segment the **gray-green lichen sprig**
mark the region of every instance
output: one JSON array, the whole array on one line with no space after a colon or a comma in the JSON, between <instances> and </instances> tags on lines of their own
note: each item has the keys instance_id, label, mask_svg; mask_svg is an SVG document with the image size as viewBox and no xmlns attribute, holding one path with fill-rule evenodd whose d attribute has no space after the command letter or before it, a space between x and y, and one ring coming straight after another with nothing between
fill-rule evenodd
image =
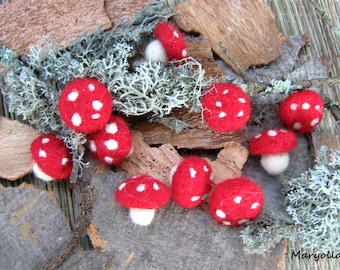
<instances>
[{"instance_id":1,"label":"gray-green lichen sprig","mask_svg":"<svg viewBox=\"0 0 340 270\"><path fill-rule=\"evenodd\" d=\"M315 166L304 173L300 177L292 179L286 179L284 182L284 190L287 196L287 212L291 215L296 228L297 235L301 241L301 245L306 251L316 249L325 252L329 251L340 252L340 151L334 151L328 157L327 152L327 147L323 146L318 152Z\"/></svg>"}]
</instances>

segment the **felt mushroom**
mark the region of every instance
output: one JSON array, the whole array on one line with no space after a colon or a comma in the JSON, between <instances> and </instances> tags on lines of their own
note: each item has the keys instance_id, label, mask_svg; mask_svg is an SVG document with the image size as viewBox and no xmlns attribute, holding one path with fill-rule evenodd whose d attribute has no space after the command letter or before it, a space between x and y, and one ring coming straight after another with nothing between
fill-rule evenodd
<instances>
[{"instance_id":1,"label":"felt mushroom","mask_svg":"<svg viewBox=\"0 0 340 270\"><path fill-rule=\"evenodd\" d=\"M72 81L65 86L61 93L58 106L61 118L64 120L65 124L75 131L78 132L88 134L99 130L103 128L111 116L113 103L112 98L106 86L97 80L92 78L80 78Z\"/></svg>"},{"instance_id":2,"label":"felt mushroom","mask_svg":"<svg viewBox=\"0 0 340 270\"><path fill-rule=\"evenodd\" d=\"M42 135L38 137L31 143L30 150L32 158L32 170L35 176L42 180L47 181L58 179L65 179L69 178L73 168L73 164L72 157L69 150L62 141L54 135L50 134Z\"/></svg>"},{"instance_id":3,"label":"felt mushroom","mask_svg":"<svg viewBox=\"0 0 340 270\"><path fill-rule=\"evenodd\" d=\"M249 144L249 150L251 154L257 155L261 155L261 159L260 161L262 166L268 173L273 175L277 175L285 171L289 164L289 151L293 150L297 145L297 140L294 132L284 129L267 129L256 135L250 139Z\"/></svg>"},{"instance_id":4,"label":"felt mushroom","mask_svg":"<svg viewBox=\"0 0 340 270\"><path fill-rule=\"evenodd\" d=\"M92 156L104 164L109 165L113 165L117 164L121 162L132 153L133 147L132 134L129 128L123 119L117 116L111 116L108 122L103 129L92 134L88 136L87 144Z\"/></svg>"},{"instance_id":5,"label":"felt mushroom","mask_svg":"<svg viewBox=\"0 0 340 270\"><path fill-rule=\"evenodd\" d=\"M173 168L170 174L171 188L173 198L181 207L186 208L191 208L199 205L212 188L212 171L209 163L205 160L199 157L191 156L192 157L187 157L182 160L179 165Z\"/></svg>"},{"instance_id":6,"label":"felt mushroom","mask_svg":"<svg viewBox=\"0 0 340 270\"><path fill-rule=\"evenodd\" d=\"M322 119L324 108L324 103L322 97L316 92L312 90L306 90L292 93L285 99L281 103L279 109L279 117L282 122L287 128L292 129L298 132L303 133L309 132L313 131Z\"/></svg>"},{"instance_id":7,"label":"felt mushroom","mask_svg":"<svg viewBox=\"0 0 340 270\"><path fill-rule=\"evenodd\" d=\"M216 83L210 87L203 97L202 99L203 117L208 126L214 130L222 132L237 130L245 126L249 119L251 114L250 100L244 91L238 86L228 83Z\"/></svg>"},{"instance_id":8,"label":"felt mushroom","mask_svg":"<svg viewBox=\"0 0 340 270\"><path fill-rule=\"evenodd\" d=\"M141 174L143 175L134 176L127 179L121 183L115 192L115 196L118 203L125 207L129 208L130 217L133 223L144 226L150 225L154 217L155 210L167 204L170 199L170 193L166 185L158 180L146 174Z\"/></svg>"},{"instance_id":9,"label":"felt mushroom","mask_svg":"<svg viewBox=\"0 0 340 270\"><path fill-rule=\"evenodd\" d=\"M261 187L251 180L245 177L234 178L225 180L216 185L210 197L209 206L210 211L214 219L218 222L224 225L237 226L245 223L258 217L262 210L264 203L264 194Z\"/></svg>"},{"instance_id":10,"label":"felt mushroom","mask_svg":"<svg viewBox=\"0 0 340 270\"><path fill-rule=\"evenodd\" d=\"M157 61L165 62L173 60L179 60L184 58L188 56L187 45L185 38L182 34L177 28L172 25L168 23L161 23L155 26L154 35L156 39L149 43L146 48L145 52L145 56L146 60L153 62L159 62Z\"/></svg>"}]
</instances>

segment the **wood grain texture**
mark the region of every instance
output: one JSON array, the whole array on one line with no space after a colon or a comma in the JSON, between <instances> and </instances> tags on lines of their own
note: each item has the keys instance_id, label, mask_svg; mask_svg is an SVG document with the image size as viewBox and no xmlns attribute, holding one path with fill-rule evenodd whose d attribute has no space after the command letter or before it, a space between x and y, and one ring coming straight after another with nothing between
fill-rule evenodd
<instances>
[{"instance_id":1,"label":"wood grain texture","mask_svg":"<svg viewBox=\"0 0 340 270\"><path fill-rule=\"evenodd\" d=\"M177 23L184 31L192 31L200 33L208 38L214 51L229 65L238 73L242 72L252 66L267 64L281 55L282 51L281 47L282 43L285 39L276 26L275 18L269 9L263 5L262 1L256 0L238 1L240 0L189 0L176 6L175 9L176 14L175 18Z\"/></svg>"}]
</instances>

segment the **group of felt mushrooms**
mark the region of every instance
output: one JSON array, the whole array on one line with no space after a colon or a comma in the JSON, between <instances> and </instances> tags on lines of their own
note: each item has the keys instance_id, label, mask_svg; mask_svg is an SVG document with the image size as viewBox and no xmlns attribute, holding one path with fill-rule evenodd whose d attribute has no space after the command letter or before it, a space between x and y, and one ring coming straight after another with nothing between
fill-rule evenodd
<instances>
[{"instance_id":1,"label":"group of felt mushrooms","mask_svg":"<svg viewBox=\"0 0 340 270\"><path fill-rule=\"evenodd\" d=\"M142 174L130 177L120 183L114 194L118 203L129 209L131 220L137 225L148 226L154 218L155 210L167 204L171 198L182 208L192 208L198 206L204 199L209 198L209 207L211 214L216 221L224 225L237 226L254 219L261 213L264 203L263 189L252 180L244 176L226 180L214 185L212 170L207 160L196 156L185 157L169 174L169 187L164 183L147 174ZM120 163L133 152L132 133L123 118L113 114L114 100L105 85L95 78L78 78L68 83L61 92L58 105L59 114L64 123L75 132L86 134L86 146L94 158L106 165L114 165ZM320 95L311 89L292 93L280 103L279 117L286 129L281 127L264 130L250 139L248 148L252 155L261 155L260 163L269 174L277 175L285 171L289 163L289 152L297 146L296 132L311 132L319 123L323 117L324 104ZM202 97L202 114L207 126L218 132L227 132L243 128L251 117L252 110L249 97L240 87L230 83L219 82L212 85ZM73 167L73 158L63 141L57 135L42 134L32 142L31 147L33 173L39 178L45 181L69 178ZM154 30L155 39L146 47L145 54L146 61L166 63L173 60L180 60L188 56L187 45L183 34L170 23L159 23Z\"/></svg>"}]
</instances>

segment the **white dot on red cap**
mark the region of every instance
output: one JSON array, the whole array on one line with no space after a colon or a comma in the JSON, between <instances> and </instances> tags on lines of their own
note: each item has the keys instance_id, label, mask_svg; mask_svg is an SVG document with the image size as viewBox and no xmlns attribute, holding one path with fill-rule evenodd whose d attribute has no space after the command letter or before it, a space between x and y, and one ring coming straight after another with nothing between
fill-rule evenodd
<instances>
[{"instance_id":1,"label":"white dot on red cap","mask_svg":"<svg viewBox=\"0 0 340 270\"><path fill-rule=\"evenodd\" d=\"M221 108L222 106L222 102L220 101L216 101L215 105L217 105L215 106Z\"/></svg>"},{"instance_id":2,"label":"white dot on red cap","mask_svg":"<svg viewBox=\"0 0 340 270\"><path fill-rule=\"evenodd\" d=\"M239 226L240 225L245 223L249 221L249 219L242 219L238 221Z\"/></svg>"},{"instance_id":3,"label":"white dot on red cap","mask_svg":"<svg viewBox=\"0 0 340 270\"><path fill-rule=\"evenodd\" d=\"M229 91L230 90L226 89L222 92L223 95L224 93L224 95L229 93Z\"/></svg>"},{"instance_id":4,"label":"white dot on red cap","mask_svg":"<svg viewBox=\"0 0 340 270\"><path fill-rule=\"evenodd\" d=\"M179 37L179 35L177 31L173 31L173 36L177 38Z\"/></svg>"},{"instance_id":5,"label":"white dot on red cap","mask_svg":"<svg viewBox=\"0 0 340 270\"><path fill-rule=\"evenodd\" d=\"M78 113L74 113L72 117L71 116L71 121L74 126L80 126L82 122L82 118L81 117Z\"/></svg>"},{"instance_id":6,"label":"white dot on red cap","mask_svg":"<svg viewBox=\"0 0 340 270\"><path fill-rule=\"evenodd\" d=\"M90 151L95 152L97 151L97 149L96 145L94 141L90 140L89 143L89 145Z\"/></svg>"},{"instance_id":7,"label":"white dot on red cap","mask_svg":"<svg viewBox=\"0 0 340 270\"><path fill-rule=\"evenodd\" d=\"M193 196L189 199L193 202L198 201L200 198L200 196Z\"/></svg>"},{"instance_id":8,"label":"white dot on red cap","mask_svg":"<svg viewBox=\"0 0 340 270\"><path fill-rule=\"evenodd\" d=\"M244 110L243 112L242 110L238 112L237 117L243 117L244 115Z\"/></svg>"},{"instance_id":9,"label":"white dot on red cap","mask_svg":"<svg viewBox=\"0 0 340 270\"><path fill-rule=\"evenodd\" d=\"M91 82L88 86L88 88L90 91L94 91L95 89L94 83L93 85Z\"/></svg>"},{"instance_id":10,"label":"white dot on red cap","mask_svg":"<svg viewBox=\"0 0 340 270\"><path fill-rule=\"evenodd\" d=\"M115 134L118 130L118 127L116 123L109 123L111 124L107 124L105 127L106 132L111 134Z\"/></svg>"},{"instance_id":11,"label":"white dot on red cap","mask_svg":"<svg viewBox=\"0 0 340 270\"><path fill-rule=\"evenodd\" d=\"M157 183L153 183L153 189L155 190L159 190L160 188L158 184Z\"/></svg>"},{"instance_id":12,"label":"white dot on red cap","mask_svg":"<svg viewBox=\"0 0 340 270\"><path fill-rule=\"evenodd\" d=\"M42 138L42 143L45 144L49 142L51 140L48 138Z\"/></svg>"},{"instance_id":13,"label":"white dot on red cap","mask_svg":"<svg viewBox=\"0 0 340 270\"><path fill-rule=\"evenodd\" d=\"M121 191L125 188L126 184L127 183L123 183L121 184L120 184L118 188L119 190L120 191Z\"/></svg>"},{"instance_id":14,"label":"white dot on red cap","mask_svg":"<svg viewBox=\"0 0 340 270\"><path fill-rule=\"evenodd\" d=\"M260 205L260 203L256 202L252 204L250 208L254 210L255 209L259 207Z\"/></svg>"},{"instance_id":15,"label":"white dot on red cap","mask_svg":"<svg viewBox=\"0 0 340 270\"><path fill-rule=\"evenodd\" d=\"M314 109L315 107L315 110L320 110L321 106L319 105L315 105Z\"/></svg>"},{"instance_id":16,"label":"white dot on red cap","mask_svg":"<svg viewBox=\"0 0 340 270\"><path fill-rule=\"evenodd\" d=\"M191 168L189 169L190 175L191 178L195 178L197 173L197 171L193 168Z\"/></svg>"},{"instance_id":17,"label":"white dot on red cap","mask_svg":"<svg viewBox=\"0 0 340 270\"><path fill-rule=\"evenodd\" d=\"M226 215L222 210L218 209L215 211L216 216L223 219L226 218Z\"/></svg>"},{"instance_id":18,"label":"white dot on red cap","mask_svg":"<svg viewBox=\"0 0 340 270\"><path fill-rule=\"evenodd\" d=\"M240 196L236 196L236 198L235 196L233 200L236 204L240 204L241 200L242 202L242 197Z\"/></svg>"},{"instance_id":19,"label":"white dot on red cap","mask_svg":"<svg viewBox=\"0 0 340 270\"><path fill-rule=\"evenodd\" d=\"M319 118L316 118L312 120L310 124L312 126L314 126L318 124L320 120Z\"/></svg>"},{"instance_id":20,"label":"white dot on red cap","mask_svg":"<svg viewBox=\"0 0 340 270\"><path fill-rule=\"evenodd\" d=\"M62 166L66 165L69 160L68 158L62 158L61 161L61 165L64 165Z\"/></svg>"},{"instance_id":21,"label":"white dot on red cap","mask_svg":"<svg viewBox=\"0 0 340 270\"><path fill-rule=\"evenodd\" d=\"M111 164L113 162L113 158L106 156L105 155L104 160L105 162Z\"/></svg>"},{"instance_id":22,"label":"white dot on red cap","mask_svg":"<svg viewBox=\"0 0 340 270\"><path fill-rule=\"evenodd\" d=\"M293 102L290 106L290 109L293 110L297 110L298 106L298 104L294 103Z\"/></svg>"},{"instance_id":23,"label":"white dot on red cap","mask_svg":"<svg viewBox=\"0 0 340 270\"><path fill-rule=\"evenodd\" d=\"M203 167L204 172L208 172L209 170L209 169L205 164Z\"/></svg>"},{"instance_id":24,"label":"white dot on red cap","mask_svg":"<svg viewBox=\"0 0 340 270\"><path fill-rule=\"evenodd\" d=\"M182 57L187 57L188 53L186 49L183 49L181 53Z\"/></svg>"},{"instance_id":25,"label":"white dot on red cap","mask_svg":"<svg viewBox=\"0 0 340 270\"><path fill-rule=\"evenodd\" d=\"M303 103L302 105L302 109L307 110L310 108L310 104L308 103Z\"/></svg>"},{"instance_id":26,"label":"white dot on red cap","mask_svg":"<svg viewBox=\"0 0 340 270\"><path fill-rule=\"evenodd\" d=\"M218 116L219 118L223 118L226 117L227 114L224 112L220 112Z\"/></svg>"},{"instance_id":27,"label":"white dot on red cap","mask_svg":"<svg viewBox=\"0 0 340 270\"><path fill-rule=\"evenodd\" d=\"M119 149L118 148L118 143L117 141L113 139L110 139L106 141L105 140L104 144L107 148L107 149L112 151L113 150Z\"/></svg>"},{"instance_id":28,"label":"white dot on red cap","mask_svg":"<svg viewBox=\"0 0 340 270\"><path fill-rule=\"evenodd\" d=\"M295 124L294 122L293 129L299 130L300 128L301 130L302 125L300 123L296 122Z\"/></svg>"},{"instance_id":29,"label":"white dot on red cap","mask_svg":"<svg viewBox=\"0 0 340 270\"><path fill-rule=\"evenodd\" d=\"M68 101L74 102L75 101L76 101L79 96L79 93L77 91L74 91L70 92L67 96Z\"/></svg>"},{"instance_id":30,"label":"white dot on red cap","mask_svg":"<svg viewBox=\"0 0 340 270\"><path fill-rule=\"evenodd\" d=\"M38 152L39 156L40 157L46 158L47 156L46 151L39 149L39 154Z\"/></svg>"},{"instance_id":31,"label":"white dot on red cap","mask_svg":"<svg viewBox=\"0 0 340 270\"><path fill-rule=\"evenodd\" d=\"M145 184L141 184L137 186L136 190L137 192L141 192L145 191L146 187L146 185Z\"/></svg>"},{"instance_id":32,"label":"white dot on red cap","mask_svg":"<svg viewBox=\"0 0 340 270\"><path fill-rule=\"evenodd\" d=\"M224 221L223 224L223 225L230 226L231 224L232 223L228 221Z\"/></svg>"},{"instance_id":33,"label":"white dot on red cap","mask_svg":"<svg viewBox=\"0 0 340 270\"><path fill-rule=\"evenodd\" d=\"M246 100L243 98L238 98L238 101L241 103L246 103Z\"/></svg>"},{"instance_id":34,"label":"white dot on red cap","mask_svg":"<svg viewBox=\"0 0 340 270\"><path fill-rule=\"evenodd\" d=\"M268 130L267 133L268 136L273 137L277 136L278 134L279 133L275 130Z\"/></svg>"},{"instance_id":35,"label":"white dot on red cap","mask_svg":"<svg viewBox=\"0 0 340 270\"><path fill-rule=\"evenodd\" d=\"M103 105L104 104L100 101L98 100L94 100L93 99L92 104L93 109L98 111L102 109Z\"/></svg>"},{"instance_id":36,"label":"white dot on red cap","mask_svg":"<svg viewBox=\"0 0 340 270\"><path fill-rule=\"evenodd\" d=\"M92 114L91 117L91 118L95 120L99 119L101 115L98 113L94 113L96 114Z\"/></svg>"}]
</instances>

